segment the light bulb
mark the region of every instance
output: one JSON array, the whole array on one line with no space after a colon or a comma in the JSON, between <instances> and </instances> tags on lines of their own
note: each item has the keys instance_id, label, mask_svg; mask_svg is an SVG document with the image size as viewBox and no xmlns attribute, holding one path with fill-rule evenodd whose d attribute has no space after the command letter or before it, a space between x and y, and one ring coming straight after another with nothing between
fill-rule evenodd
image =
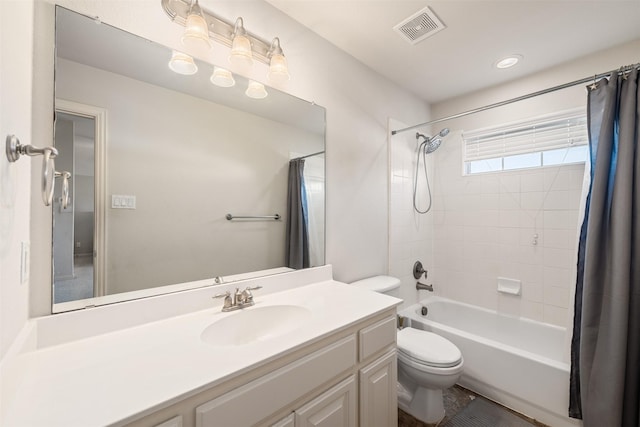
<instances>
[{"instance_id":1,"label":"light bulb","mask_svg":"<svg viewBox=\"0 0 640 427\"><path fill-rule=\"evenodd\" d=\"M283 54L272 54L270 61L268 76L271 81L278 82L284 82L290 80L290 75L288 71L287 61Z\"/></svg>"},{"instance_id":2,"label":"light bulb","mask_svg":"<svg viewBox=\"0 0 640 427\"><path fill-rule=\"evenodd\" d=\"M196 1L192 6L186 19L185 30L181 39L182 43L189 48L202 49L210 49L211 45L208 26L206 21L202 14L200 7Z\"/></svg>"},{"instance_id":3,"label":"light bulb","mask_svg":"<svg viewBox=\"0 0 640 427\"><path fill-rule=\"evenodd\" d=\"M243 67L250 67L253 63L251 43L243 26L243 22L242 18L237 18L234 30L234 34L229 60L234 66Z\"/></svg>"}]
</instances>

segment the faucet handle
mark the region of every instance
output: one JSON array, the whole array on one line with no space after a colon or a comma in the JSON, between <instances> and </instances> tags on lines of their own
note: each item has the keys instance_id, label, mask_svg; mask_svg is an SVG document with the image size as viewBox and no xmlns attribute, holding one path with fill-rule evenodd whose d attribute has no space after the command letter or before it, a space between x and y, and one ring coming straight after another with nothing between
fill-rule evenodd
<instances>
[{"instance_id":1,"label":"faucet handle","mask_svg":"<svg viewBox=\"0 0 640 427\"><path fill-rule=\"evenodd\" d=\"M233 304L231 297L230 291L226 291L225 293L219 294L214 295L213 298L224 298L224 301L223 308L228 308L232 306Z\"/></svg>"},{"instance_id":2,"label":"faucet handle","mask_svg":"<svg viewBox=\"0 0 640 427\"><path fill-rule=\"evenodd\" d=\"M262 286L249 287L248 285L243 292L246 304L247 303L252 303L253 301L253 295L251 291L253 290L257 290L262 288Z\"/></svg>"},{"instance_id":3,"label":"faucet handle","mask_svg":"<svg viewBox=\"0 0 640 427\"><path fill-rule=\"evenodd\" d=\"M240 291L239 288L236 288L234 295L235 306L236 305L240 305L244 304L246 299L245 296L244 291Z\"/></svg>"}]
</instances>

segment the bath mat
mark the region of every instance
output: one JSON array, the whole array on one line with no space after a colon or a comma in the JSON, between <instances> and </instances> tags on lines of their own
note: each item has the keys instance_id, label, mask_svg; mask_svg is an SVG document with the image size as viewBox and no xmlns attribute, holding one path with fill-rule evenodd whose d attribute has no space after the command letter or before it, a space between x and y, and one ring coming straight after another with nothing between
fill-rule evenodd
<instances>
[{"instance_id":1,"label":"bath mat","mask_svg":"<svg viewBox=\"0 0 640 427\"><path fill-rule=\"evenodd\" d=\"M476 398L441 427L528 427L536 425L510 412L506 409L500 406L481 398Z\"/></svg>"}]
</instances>

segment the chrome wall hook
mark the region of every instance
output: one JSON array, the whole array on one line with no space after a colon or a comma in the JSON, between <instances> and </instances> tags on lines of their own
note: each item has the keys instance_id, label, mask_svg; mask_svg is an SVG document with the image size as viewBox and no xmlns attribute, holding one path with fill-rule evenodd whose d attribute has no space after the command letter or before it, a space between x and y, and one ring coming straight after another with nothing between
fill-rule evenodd
<instances>
[{"instance_id":1,"label":"chrome wall hook","mask_svg":"<svg viewBox=\"0 0 640 427\"><path fill-rule=\"evenodd\" d=\"M58 153L57 149L53 147L38 148L31 145L23 145L15 135L8 135L6 138L5 150L7 158L12 163L17 161L21 155L34 156L43 155L42 179L41 183L42 189L42 196L45 207L51 204L53 196L55 167L54 160Z\"/></svg>"}]
</instances>

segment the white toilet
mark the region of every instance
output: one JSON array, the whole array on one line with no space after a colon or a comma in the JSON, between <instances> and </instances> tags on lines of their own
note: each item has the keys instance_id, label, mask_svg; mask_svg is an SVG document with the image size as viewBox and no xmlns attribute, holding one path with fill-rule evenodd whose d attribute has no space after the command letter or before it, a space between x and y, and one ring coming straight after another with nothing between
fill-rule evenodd
<instances>
[{"instance_id":1,"label":"white toilet","mask_svg":"<svg viewBox=\"0 0 640 427\"><path fill-rule=\"evenodd\" d=\"M459 349L452 343L445 338L431 332L408 327L397 331L398 363L398 406L404 411L426 423L436 423L443 419L445 414L442 391L454 385L462 373L463 369L463 358ZM352 283L352 285L399 298L400 279L388 276L376 276Z\"/></svg>"}]
</instances>

